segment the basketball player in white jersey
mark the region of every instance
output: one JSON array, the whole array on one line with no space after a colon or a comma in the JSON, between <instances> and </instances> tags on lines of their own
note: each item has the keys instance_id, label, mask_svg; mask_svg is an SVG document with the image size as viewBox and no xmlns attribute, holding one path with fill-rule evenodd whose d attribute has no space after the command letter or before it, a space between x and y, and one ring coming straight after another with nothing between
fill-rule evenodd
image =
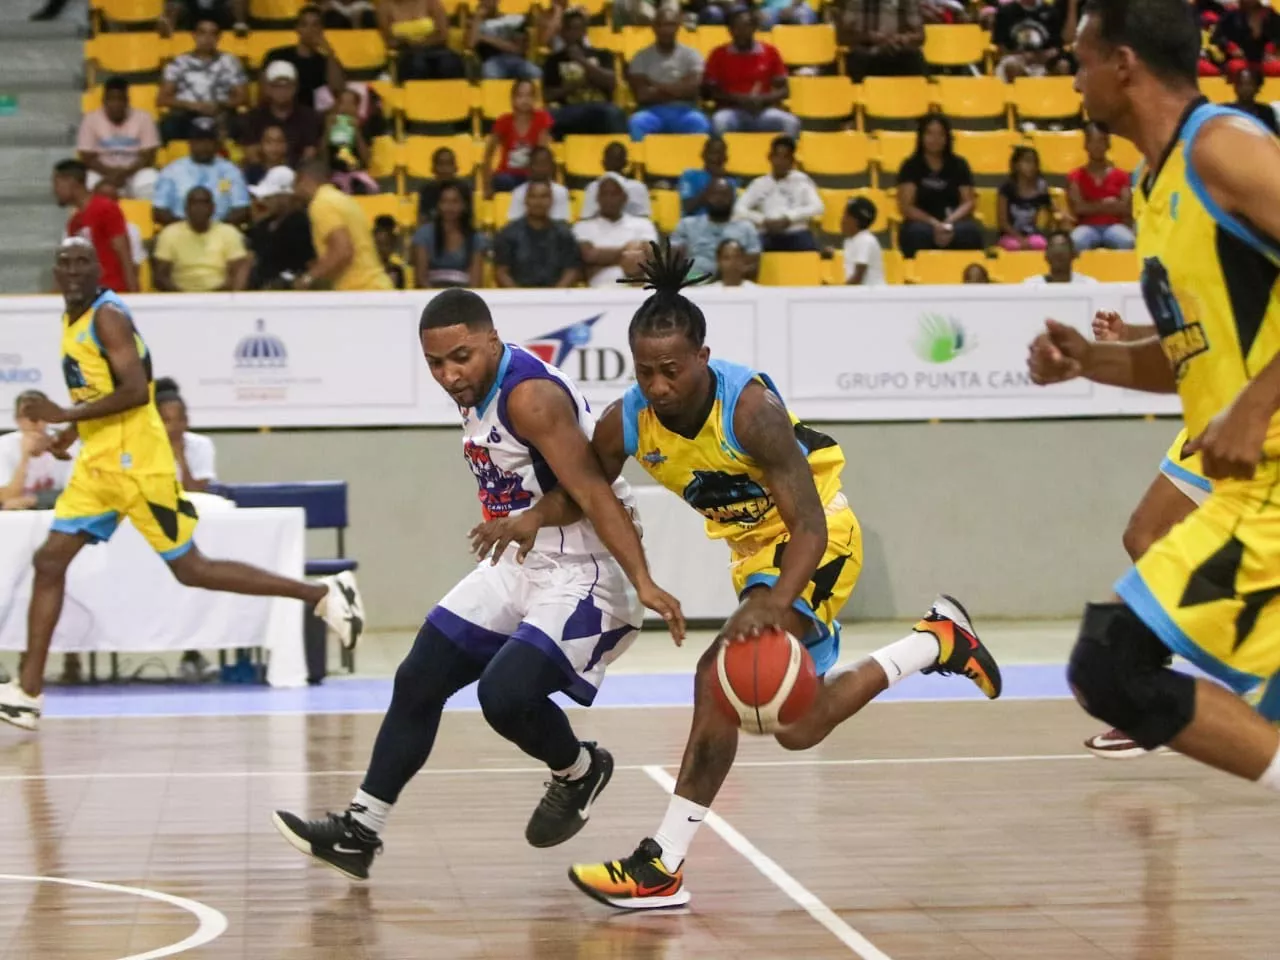
<instances>
[{"instance_id":1,"label":"basketball player in white jersey","mask_svg":"<svg viewBox=\"0 0 1280 960\"><path fill-rule=\"evenodd\" d=\"M396 676L392 701L377 737L365 779L346 811L311 821L277 810L273 822L290 843L352 879L366 879L391 807L430 754L446 699L476 680L481 709L492 728L551 769L552 778L526 829L526 840L536 848L560 844L580 830L614 769L610 754L595 744L580 742L551 694L559 690L583 705L591 704L607 666L634 641L646 606L663 616L678 644L685 628L678 601L655 585L648 572L630 490L622 479L610 485L589 445L596 421L576 386L563 373L516 346L501 342L483 298L463 288L438 293L422 312L419 338L432 375L457 403L463 417L463 457L477 479L484 519L512 516L530 508L559 485L583 508L584 520L541 530L531 552L517 563L515 546L484 560L432 609Z\"/></svg>"}]
</instances>

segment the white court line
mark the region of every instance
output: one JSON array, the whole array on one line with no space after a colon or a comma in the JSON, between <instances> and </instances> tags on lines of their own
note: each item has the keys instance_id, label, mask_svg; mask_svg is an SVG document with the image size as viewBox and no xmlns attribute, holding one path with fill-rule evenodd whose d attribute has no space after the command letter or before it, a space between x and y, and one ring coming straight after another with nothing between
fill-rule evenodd
<instances>
[{"instance_id":1,"label":"white court line","mask_svg":"<svg viewBox=\"0 0 1280 960\"><path fill-rule=\"evenodd\" d=\"M892 960L857 931L848 925L819 899L715 812L707 811L705 823L764 876L780 889L862 960ZM659 766L644 766L642 770L668 793L674 792L677 781Z\"/></svg>"},{"instance_id":2,"label":"white court line","mask_svg":"<svg viewBox=\"0 0 1280 960\"><path fill-rule=\"evenodd\" d=\"M226 918L221 912L200 902L147 889L85 880L55 877L0 874L0 881L40 883L51 883L135 896L154 900L175 906L194 915L198 922L196 931L181 941L143 953L129 955L119 960L159 960L192 950L211 942L224 933L228 925Z\"/></svg>"},{"instance_id":3,"label":"white court line","mask_svg":"<svg viewBox=\"0 0 1280 960\"><path fill-rule=\"evenodd\" d=\"M206 779L244 779L290 777L347 777L364 776L366 770L240 770L218 771L158 771L140 772L118 771L52 774L24 774L0 775L0 783L39 781ZM735 761L734 769L796 767L920 766L959 764L1089 761L1097 759L1091 755L1083 752L1070 754L1030 755L954 756L907 758L872 758L838 759L803 758L788 760ZM509 766L501 767L439 768L423 767L416 776L430 775L441 776L545 774L547 768L536 766ZM635 764L619 765L614 770L648 771L653 765ZM1158 756L1177 756L1172 752Z\"/></svg>"}]
</instances>

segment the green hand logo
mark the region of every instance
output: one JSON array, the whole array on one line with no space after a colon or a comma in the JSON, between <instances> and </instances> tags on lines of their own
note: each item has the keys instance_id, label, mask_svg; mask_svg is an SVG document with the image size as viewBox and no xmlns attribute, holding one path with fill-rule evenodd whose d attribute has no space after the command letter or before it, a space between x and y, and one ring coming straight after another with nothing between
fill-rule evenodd
<instances>
[{"instance_id":1,"label":"green hand logo","mask_svg":"<svg viewBox=\"0 0 1280 960\"><path fill-rule=\"evenodd\" d=\"M930 313L921 316L918 322L918 329L912 344L913 349L919 358L929 363L942 364L950 362L972 350L975 344L957 319L942 314Z\"/></svg>"}]
</instances>

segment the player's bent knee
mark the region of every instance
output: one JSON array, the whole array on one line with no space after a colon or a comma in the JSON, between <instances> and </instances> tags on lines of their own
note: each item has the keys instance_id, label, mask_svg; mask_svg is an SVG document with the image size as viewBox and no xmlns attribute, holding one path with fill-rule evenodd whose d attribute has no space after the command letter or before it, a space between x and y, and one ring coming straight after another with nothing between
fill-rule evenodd
<instances>
[{"instance_id":1,"label":"player's bent knee","mask_svg":"<svg viewBox=\"0 0 1280 960\"><path fill-rule=\"evenodd\" d=\"M1170 741L1193 719L1195 692L1193 679L1164 667L1167 650L1140 619L1125 604L1087 604L1079 635L1068 664L1068 680L1079 704L1094 717L1120 729L1146 749L1153 749Z\"/></svg>"},{"instance_id":2,"label":"player's bent knee","mask_svg":"<svg viewBox=\"0 0 1280 960\"><path fill-rule=\"evenodd\" d=\"M170 561L169 566L176 580L184 586L193 587L200 587L203 582L203 557L192 550Z\"/></svg>"}]
</instances>

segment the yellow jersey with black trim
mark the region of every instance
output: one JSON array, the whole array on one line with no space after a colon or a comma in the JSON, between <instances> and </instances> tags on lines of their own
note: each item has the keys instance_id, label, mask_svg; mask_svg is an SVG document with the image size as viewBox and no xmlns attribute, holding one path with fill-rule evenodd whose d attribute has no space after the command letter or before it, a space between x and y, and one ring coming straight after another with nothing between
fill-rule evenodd
<instances>
[{"instance_id":1,"label":"yellow jersey with black trim","mask_svg":"<svg viewBox=\"0 0 1280 960\"><path fill-rule=\"evenodd\" d=\"M1244 386L1270 362L1280 348L1280 243L1258 230L1245 217L1228 213L1211 197L1189 161L1195 141L1207 122L1223 116L1266 129L1255 117L1201 100L1190 104L1160 164L1144 178L1141 211L1137 224L1137 249L1141 263L1141 292L1176 378L1188 435L1198 436L1212 419L1233 401ZM1280 457L1280 416L1272 418L1264 445L1265 458Z\"/></svg>"},{"instance_id":2,"label":"yellow jersey with black trim","mask_svg":"<svg viewBox=\"0 0 1280 960\"><path fill-rule=\"evenodd\" d=\"M686 437L663 426L636 384L631 386L623 397L624 442L627 454L634 457L655 481L675 493L704 517L707 537L726 540L735 554L746 555L788 534L760 467L740 446L733 427L737 401L746 385L755 382L782 398L769 376L737 364L713 358L708 364L714 380L715 397L706 419L694 437ZM796 440L810 464L821 500L829 508L846 507L841 491L841 474L846 458L835 440L803 424L794 414L790 414Z\"/></svg>"},{"instance_id":3,"label":"yellow jersey with black trim","mask_svg":"<svg viewBox=\"0 0 1280 960\"><path fill-rule=\"evenodd\" d=\"M162 420L156 407L151 355L144 341L134 328L135 343L148 380L149 398L146 404L120 413L97 419L79 421L77 425L81 444L78 465L100 470L144 474L176 474L175 460ZM106 305L121 311L133 325L131 312L116 293L105 289L99 291L91 306L77 318L63 314L62 368L66 386L75 405L98 400L113 393L117 386L117 379L97 334L96 323L98 311Z\"/></svg>"}]
</instances>

